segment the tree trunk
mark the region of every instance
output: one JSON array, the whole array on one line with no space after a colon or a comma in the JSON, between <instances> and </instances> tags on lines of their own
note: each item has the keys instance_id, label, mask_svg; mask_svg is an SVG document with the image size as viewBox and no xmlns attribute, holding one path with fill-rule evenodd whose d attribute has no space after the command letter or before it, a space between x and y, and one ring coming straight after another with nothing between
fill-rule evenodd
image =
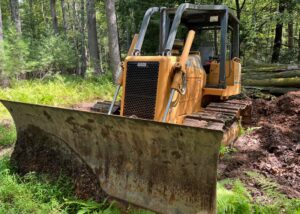
<instances>
[{"instance_id":1,"label":"tree trunk","mask_svg":"<svg viewBox=\"0 0 300 214\"><path fill-rule=\"evenodd\" d=\"M1 4L0 7L0 45L3 40L3 30L2 17L1 8Z\"/></svg>"},{"instance_id":2,"label":"tree trunk","mask_svg":"<svg viewBox=\"0 0 300 214\"><path fill-rule=\"evenodd\" d=\"M46 19L47 15L45 13L45 8L44 1L42 1L41 4L41 8L43 20L45 25L47 26L47 17Z\"/></svg>"},{"instance_id":3,"label":"tree trunk","mask_svg":"<svg viewBox=\"0 0 300 214\"><path fill-rule=\"evenodd\" d=\"M91 64L94 70L94 73L97 74L101 74L102 72L100 67L100 63L99 50L97 32L96 21L95 4L95 0L87 0L86 6L87 16L88 39L88 46Z\"/></svg>"},{"instance_id":4,"label":"tree trunk","mask_svg":"<svg viewBox=\"0 0 300 214\"><path fill-rule=\"evenodd\" d=\"M240 9L239 0L235 0L236 4L236 11L237 17L240 21L240 16L241 12Z\"/></svg>"},{"instance_id":5,"label":"tree trunk","mask_svg":"<svg viewBox=\"0 0 300 214\"><path fill-rule=\"evenodd\" d=\"M21 32L21 22L19 12L19 4L18 0L10 0L11 16L12 20L15 25L17 33L20 34L21 34L22 30Z\"/></svg>"},{"instance_id":6,"label":"tree trunk","mask_svg":"<svg viewBox=\"0 0 300 214\"><path fill-rule=\"evenodd\" d=\"M72 28L73 40L75 47L76 60L77 64L76 73L77 75L81 75L81 59L79 59L80 54L81 50L80 48L78 34L77 36L78 29L81 29L81 19L78 19L78 3L73 0L72 1L72 3L68 2L68 4L72 4L72 8L73 9L68 11L70 12L72 11L72 14L69 14L70 18L72 15ZM79 23L79 27L78 25L77 23ZM68 7L71 8L71 6Z\"/></svg>"},{"instance_id":7,"label":"tree trunk","mask_svg":"<svg viewBox=\"0 0 300 214\"><path fill-rule=\"evenodd\" d=\"M214 43L215 51L215 55L218 56L218 31L216 27L215 26L214 33ZM216 0L214 0L214 5L217 5L218 3L218 1Z\"/></svg>"},{"instance_id":8,"label":"tree trunk","mask_svg":"<svg viewBox=\"0 0 300 214\"><path fill-rule=\"evenodd\" d=\"M292 18L295 7L296 6L293 0L288 0L286 4L287 10L290 15L288 23L288 48L290 52L290 54L293 54L294 52L294 17Z\"/></svg>"},{"instance_id":9,"label":"tree trunk","mask_svg":"<svg viewBox=\"0 0 300 214\"><path fill-rule=\"evenodd\" d=\"M2 57L0 57L0 83L0 87L4 88L9 87L10 83L9 80L6 75L3 74L3 69L2 67L3 63L1 61L2 61ZM3 34L3 29L1 7L1 3L0 5L0 56L3 56L4 52L3 45L2 47L3 37L4 39Z\"/></svg>"},{"instance_id":10,"label":"tree trunk","mask_svg":"<svg viewBox=\"0 0 300 214\"><path fill-rule=\"evenodd\" d=\"M56 0L50 0L50 6L52 19L53 25L53 29L55 34L58 34L58 24L56 12Z\"/></svg>"},{"instance_id":11,"label":"tree trunk","mask_svg":"<svg viewBox=\"0 0 300 214\"><path fill-rule=\"evenodd\" d=\"M300 30L299 28L298 42L298 61L300 64Z\"/></svg>"},{"instance_id":12,"label":"tree trunk","mask_svg":"<svg viewBox=\"0 0 300 214\"><path fill-rule=\"evenodd\" d=\"M32 38L36 38L35 31L35 21L33 20L31 20L30 25L31 30ZM30 0L28 1L29 5L29 13L31 17L34 17L33 4L33 0Z\"/></svg>"},{"instance_id":13,"label":"tree trunk","mask_svg":"<svg viewBox=\"0 0 300 214\"><path fill-rule=\"evenodd\" d=\"M108 26L109 48L110 62L110 66L114 75L115 82L117 78L118 67L120 63L120 55L118 39L118 33L116 17L115 6L115 0L106 0L105 3L107 22Z\"/></svg>"},{"instance_id":14,"label":"tree trunk","mask_svg":"<svg viewBox=\"0 0 300 214\"><path fill-rule=\"evenodd\" d=\"M294 40L293 36L294 37L293 22L294 21L290 21L288 24L288 47L291 54L293 53L294 45Z\"/></svg>"},{"instance_id":15,"label":"tree trunk","mask_svg":"<svg viewBox=\"0 0 300 214\"><path fill-rule=\"evenodd\" d=\"M87 64L86 61L86 55L85 38L85 15L84 0L81 0L81 21L80 26L81 38L81 61L80 72L81 76L85 76Z\"/></svg>"},{"instance_id":16,"label":"tree trunk","mask_svg":"<svg viewBox=\"0 0 300 214\"><path fill-rule=\"evenodd\" d=\"M63 26L65 34L67 33L68 25L67 27L66 12L66 5L64 0L61 0L62 17L63 19Z\"/></svg>"},{"instance_id":17,"label":"tree trunk","mask_svg":"<svg viewBox=\"0 0 300 214\"><path fill-rule=\"evenodd\" d=\"M246 0L244 0L241 6L240 5L239 0L235 0L236 6L236 11L237 17L240 21L241 15L241 13L244 6L246 2Z\"/></svg>"},{"instance_id":18,"label":"tree trunk","mask_svg":"<svg viewBox=\"0 0 300 214\"><path fill-rule=\"evenodd\" d=\"M280 50L281 50L282 42L282 35L283 25L282 21L278 21L280 22L276 24L275 36L273 50L272 59L272 63L276 63L279 62ZM284 0L280 0L279 3L279 14L282 14L284 12L285 8L285 4Z\"/></svg>"}]
</instances>

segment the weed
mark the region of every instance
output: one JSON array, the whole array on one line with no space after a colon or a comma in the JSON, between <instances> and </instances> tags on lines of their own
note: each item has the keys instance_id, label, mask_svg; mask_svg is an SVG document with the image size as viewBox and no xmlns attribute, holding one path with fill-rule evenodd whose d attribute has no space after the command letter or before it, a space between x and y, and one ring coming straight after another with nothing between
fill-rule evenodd
<instances>
[{"instance_id":1,"label":"weed","mask_svg":"<svg viewBox=\"0 0 300 214\"><path fill-rule=\"evenodd\" d=\"M223 156L230 153L238 151L233 147L221 145L220 149L219 150L220 155Z\"/></svg>"},{"instance_id":2,"label":"weed","mask_svg":"<svg viewBox=\"0 0 300 214\"><path fill-rule=\"evenodd\" d=\"M120 210L114 206L114 203L108 203L105 199L102 203L98 203L93 201L71 200L65 200L67 201L63 204L67 205L68 209L68 212L74 212L74 210L77 210L77 214L86 214L90 213L105 214L119 214L120 212Z\"/></svg>"},{"instance_id":3,"label":"weed","mask_svg":"<svg viewBox=\"0 0 300 214\"><path fill-rule=\"evenodd\" d=\"M217 203L218 213L223 214L227 213L234 214L242 213L244 214L251 213L251 200L252 200L250 195L243 185L239 180L234 181L228 180L224 180L220 182L219 182L217 186ZM226 187L226 185L230 185L232 187L230 191Z\"/></svg>"},{"instance_id":4,"label":"weed","mask_svg":"<svg viewBox=\"0 0 300 214\"><path fill-rule=\"evenodd\" d=\"M256 181L256 182L261 188L264 193L264 197L266 196L271 200L267 203L263 200L259 198L253 199L250 193L244 186L242 182L238 180L229 180L229 179L218 182L217 189L217 201L218 213L243 214L253 213L262 214L284 213L291 214L299 214L300 210L300 199L289 199L284 195L278 192L278 185L273 181L267 178L260 174L253 172L248 172L247 174Z\"/></svg>"},{"instance_id":5,"label":"weed","mask_svg":"<svg viewBox=\"0 0 300 214\"><path fill-rule=\"evenodd\" d=\"M260 188L264 193L264 194L269 200L267 201L259 197L255 200L258 202L254 205L254 209L256 213L290 213L288 214L300 213L300 200L298 199L291 199L287 198L287 196L279 192L279 188L278 184L271 179L264 176L263 175L256 172L247 172L246 174L255 181L255 182Z\"/></svg>"},{"instance_id":6,"label":"weed","mask_svg":"<svg viewBox=\"0 0 300 214\"><path fill-rule=\"evenodd\" d=\"M246 130L240 123L239 127L240 125L240 129L239 136L241 136L252 133L252 132L261 128L262 127L248 127Z\"/></svg>"}]
</instances>

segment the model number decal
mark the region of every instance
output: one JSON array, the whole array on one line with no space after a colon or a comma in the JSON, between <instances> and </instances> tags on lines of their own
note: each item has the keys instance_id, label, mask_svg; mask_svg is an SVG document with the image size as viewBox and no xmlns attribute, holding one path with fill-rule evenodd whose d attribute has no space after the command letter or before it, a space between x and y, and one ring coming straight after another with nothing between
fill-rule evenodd
<instances>
[{"instance_id":1,"label":"model number decal","mask_svg":"<svg viewBox=\"0 0 300 214\"><path fill-rule=\"evenodd\" d=\"M138 63L137 66L140 67L147 67L147 63Z\"/></svg>"}]
</instances>

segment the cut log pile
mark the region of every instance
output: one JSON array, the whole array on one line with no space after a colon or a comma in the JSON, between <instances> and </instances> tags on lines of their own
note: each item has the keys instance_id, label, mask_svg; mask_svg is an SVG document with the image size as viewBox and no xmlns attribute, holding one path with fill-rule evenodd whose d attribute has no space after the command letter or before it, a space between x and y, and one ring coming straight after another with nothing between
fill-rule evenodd
<instances>
[{"instance_id":1,"label":"cut log pile","mask_svg":"<svg viewBox=\"0 0 300 214\"><path fill-rule=\"evenodd\" d=\"M289 66L283 65L278 66L262 65L264 66L249 67L243 68L242 72L242 82L243 86L247 89L255 89L268 92L272 94L284 94L290 91L300 91L300 66L298 65Z\"/></svg>"}]
</instances>

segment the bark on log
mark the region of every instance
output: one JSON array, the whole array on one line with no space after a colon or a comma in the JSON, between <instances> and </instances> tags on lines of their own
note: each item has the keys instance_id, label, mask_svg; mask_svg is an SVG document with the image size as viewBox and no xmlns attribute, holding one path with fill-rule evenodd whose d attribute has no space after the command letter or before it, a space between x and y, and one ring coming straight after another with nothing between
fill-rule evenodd
<instances>
[{"instance_id":1,"label":"bark on log","mask_svg":"<svg viewBox=\"0 0 300 214\"><path fill-rule=\"evenodd\" d=\"M291 71L287 71L276 73L269 73L265 72L259 73L244 73L242 74L242 78L246 80L247 79L259 79L276 78L285 78L300 77L300 70L289 70Z\"/></svg>"},{"instance_id":2,"label":"bark on log","mask_svg":"<svg viewBox=\"0 0 300 214\"><path fill-rule=\"evenodd\" d=\"M242 69L242 72L246 73L255 72L278 72L294 70L298 70L300 69L300 65L271 65L273 66L265 65L260 65L262 66L256 65L258 66L250 67L246 67Z\"/></svg>"},{"instance_id":3,"label":"bark on log","mask_svg":"<svg viewBox=\"0 0 300 214\"><path fill-rule=\"evenodd\" d=\"M276 78L260 80L249 79L245 79L242 84L246 86L265 86L276 87L274 86L283 87L299 87L300 89L300 77L295 77L291 78Z\"/></svg>"},{"instance_id":4,"label":"bark on log","mask_svg":"<svg viewBox=\"0 0 300 214\"><path fill-rule=\"evenodd\" d=\"M245 86L246 89L257 89L257 90L269 92L269 93L279 95L284 94L291 91L300 91L300 88L290 88L274 87L257 87L249 86Z\"/></svg>"}]
</instances>

